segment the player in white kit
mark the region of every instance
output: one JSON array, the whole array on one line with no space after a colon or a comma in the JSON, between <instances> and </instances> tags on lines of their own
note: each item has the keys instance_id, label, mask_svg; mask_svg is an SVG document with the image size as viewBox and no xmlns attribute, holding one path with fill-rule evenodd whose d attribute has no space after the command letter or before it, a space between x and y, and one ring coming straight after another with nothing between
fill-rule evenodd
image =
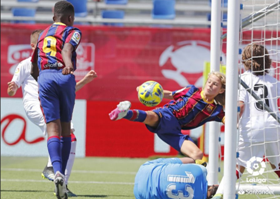
<instances>
[{"instance_id":1,"label":"player in white kit","mask_svg":"<svg viewBox=\"0 0 280 199\"><path fill-rule=\"evenodd\" d=\"M18 88L22 87L23 99L23 106L26 114L29 120L35 124L40 128L44 135L46 135L46 124L40 107L40 103L38 93L38 85L35 79L30 75L31 67L31 56L19 63L12 78L11 82L8 82L8 89L7 91L9 96L14 96L16 93ZM77 196L69 190L67 185L71 172L74 162L76 147L76 138L74 134L75 130L71 121L71 149L68 160L65 173L65 182L67 189L67 193L69 197ZM85 85L93 80L97 75L95 71L91 70L85 76L85 77L76 84L76 92L82 88ZM46 166L42 173L42 177L53 181L54 175L52 164L49 158ZM41 30L34 30L31 35L31 47L33 51L36 46L39 35L41 32Z\"/></svg>"},{"instance_id":2,"label":"player in white kit","mask_svg":"<svg viewBox=\"0 0 280 199\"><path fill-rule=\"evenodd\" d=\"M261 104L257 102L253 96L241 86L239 95L240 117L239 125L240 131L239 144L238 148L239 156L237 160L236 171L236 175L237 179L240 178L245 169L245 168L251 172L255 172L254 168L248 167L248 165L252 166L254 162L262 162L264 156L269 160L270 164L280 179L280 125L264 108ZM245 47L242 54L242 62L244 65L246 71L241 75L241 79L256 93L273 112L280 116L277 104L277 100L280 95L280 82L276 79L268 74L271 66L271 61L267 50L264 46L257 44L250 44ZM215 198L221 198L223 191L223 182L221 182Z\"/></svg>"}]
</instances>

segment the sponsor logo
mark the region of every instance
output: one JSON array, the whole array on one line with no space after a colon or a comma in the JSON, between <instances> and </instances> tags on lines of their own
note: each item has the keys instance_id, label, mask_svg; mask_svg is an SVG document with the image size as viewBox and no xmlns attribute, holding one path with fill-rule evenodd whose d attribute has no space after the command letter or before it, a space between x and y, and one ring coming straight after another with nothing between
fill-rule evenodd
<instances>
[{"instance_id":1,"label":"sponsor logo","mask_svg":"<svg viewBox=\"0 0 280 199\"><path fill-rule=\"evenodd\" d=\"M54 64L49 63L45 65L44 64L44 68L51 68L49 69L54 68L64 67L63 66L63 64L59 62L55 62L57 63L52 63Z\"/></svg>"},{"instance_id":2,"label":"sponsor logo","mask_svg":"<svg viewBox=\"0 0 280 199\"><path fill-rule=\"evenodd\" d=\"M75 72L75 76L77 81L81 80L87 73L89 71L94 69L94 64L95 58L94 53L95 55L95 47L93 43L81 43L76 50L77 56L77 67ZM31 56L32 54L32 50L29 45L10 45L8 48L8 64L9 64L13 65L9 67L9 72L12 76L14 74L17 66L22 60L27 58Z\"/></svg>"},{"instance_id":3,"label":"sponsor logo","mask_svg":"<svg viewBox=\"0 0 280 199\"><path fill-rule=\"evenodd\" d=\"M212 112L213 108L213 106L212 105L208 105L206 108L207 112Z\"/></svg>"},{"instance_id":4,"label":"sponsor logo","mask_svg":"<svg viewBox=\"0 0 280 199\"><path fill-rule=\"evenodd\" d=\"M80 40L81 37L79 32L74 32L74 33L71 39L77 44L79 44Z\"/></svg>"},{"instance_id":5,"label":"sponsor logo","mask_svg":"<svg viewBox=\"0 0 280 199\"><path fill-rule=\"evenodd\" d=\"M257 195L274 195L274 191L267 189L268 190L256 189L252 189L248 190L240 190L239 189L238 194L242 195L246 194Z\"/></svg>"},{"instance_id":6,"label":"sponsor logo","mask_svg":"<svg viewBox=\"0 0 280 199\"><path fill-rule=\"evenodd\" d=\"M94 53L95 55L95 47L93 43L81 43L76 50L77 56L77 64L75 72L74 72L76 80L77 81L81 80L90 70L94 70L94 66L95 58Z\"/></svg>"},{"instance_id":7,"label":"sponsor logo","mask_svg":"<svg viewBox=\"0 0 280 199\"><path fill-rule=\"evenodd\" d=\"M20 68L16 68L15 74L18 74L20 72Z\"/></svg>"},{"instance_id":8,"label":"sponsor logo","mask_svg":"<svg viewBox=\"0 0 280 199\"><path fill-rule=\"evenodd\" d=\"M31 45L10 45L8 48L8 55L7 60L8 64L12 64L12 65L9 70L9 72L12 76L13 75L19 62L20 62L25 59L31 56L32 54L32 50L30 46Z\"/></svg>"},{"instance_id":9,"label":"sponsor logo","mask_svg":"<svg viewBox=\"0 0 280 199\"><path fill-rule=\"evenodd\" d=\"M188 41L182 41L168 47L164 50L160 56L159 61L159 65L162 69L161 71L164 77L171 79L178 83L180 86L184 86L192 84L198 87L202 87L203 82L203 78L204 62L210 61L210 43L208 42L197 40L192 40ZM225 57L224 54L221 56Z\"/></svg>"},{"instance_id":10,"label":"sponsor logo","mask_svg":"<svg viewBox=\"0 0 280 199\"><path fill-rule=\"evenodd\" d=\"M253 176L257 176L263 174L266 167L265 162L263 162L263 158L253 156L247 163L246 167L248 172L249 173L253 175Z\"/></svg>"},{"instance_id":11,"label":"sponsor logo","mask_svg":"<svg viewBox=\"0 0 280 199\"><path fill-rule=\"evenodd\" d=\"M251 176L256 176L261 175L263 174L266 168L266 165L262 158L253 156L247 163L246 168L249 174L253 175ZM263 178L253 177L251 178L246 178L246 182L255 183L266 183L267 179Z\"/></svg>"},{"instance_id":12,"label":"sponsor logo","mask_svg":"<svg viewBox=\"0 0 280 199\"><path fill-rule=\"evenodd\" d=\"M167 180L169 182L173 182L188 183L194 183L195 181L195 179L192 173L185 171L186 175L187 176L177 175L168 175Z\"/></svg>"},{"instance_id":13,"label":"sponsor logo","mask_svg":"<svg viewBox=\"0 0 280 199\"><path fill-rule=\"evenodd\" d=\"M2 139L4 142L6 144L10 146L18 144L21 140L22 140L28 144L35 144L39 142L44 141L44 137L40 137L33 140L27 140L26 135L26 129L27 123L25 119L21 116L16 114L10 114L8 115L7 115L1 119L1 133ZM23 128L20 135L19 136L15 141L10 141L12 140L7 139L6 132L7 134L7 130L12 124L12 123L17 120L22 121L23 123ZM15 132L8 131L8 132L13 133Z\"/></svg>"}]
</instances>

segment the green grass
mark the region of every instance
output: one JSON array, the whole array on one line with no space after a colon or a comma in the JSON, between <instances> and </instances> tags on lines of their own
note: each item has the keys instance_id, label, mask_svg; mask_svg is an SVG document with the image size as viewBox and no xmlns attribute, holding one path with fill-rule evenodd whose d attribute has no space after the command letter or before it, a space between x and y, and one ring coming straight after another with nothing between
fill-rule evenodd
<instances>
[{"instance_id":1,"label":"green grass","mask_svg":"<svg viewBox=\"0 0 280 199\"><path fill-rule=\"evenodd\" d=\"M118 199L127 199L134 198L133 189L134 177L140 165L149 160L148 159L120 158L76 158L72 173L69 182L69 189L79 196L77 198L95 198ZM49 181L41 178L41 172L46 164L47 158L38 157L34 158L28 157L1 157L1 199L35 199L56 198L53 194L54 184ZM268 198L268 196L240 195L239 199L264 198Z\"/></svg>"}]
</instances>

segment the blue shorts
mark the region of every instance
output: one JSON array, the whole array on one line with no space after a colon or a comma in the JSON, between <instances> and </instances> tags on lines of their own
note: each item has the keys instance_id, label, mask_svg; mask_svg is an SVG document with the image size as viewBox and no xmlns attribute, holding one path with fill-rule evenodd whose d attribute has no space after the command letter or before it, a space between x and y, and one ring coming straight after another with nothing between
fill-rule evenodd
<instances>
[{"instance_id":1,"label":"blue shorts","mask_svg":"<svg viewBox=\"0 0 280 199\"><path fill-rule=\"evenodd\" d=\"M67 75L63 75L61 70L48 69L40 72L38 81L39 89L39 97L43 111L43 114L47 123L58 119L62 122L71 122L72 116L75 100L75 87L76 85L75 76L71 74Z\"/></svg>"},{"instance_id":2,"label":"blue shorts","mask_svg":"<svg viewBox=\"0 0 280 199\"><path fill-rule=\"evenodd\" d=\"M181 127L177 119L169 109L164 107L165 108L158 108L152 111L155 112L159 117L159 123L157 127L158 128L153 128L147 125L146 126L148 129L150 131L157 134L161 139L175 149L180 152L181 147L184 141L184 140L188 140L193 141L188 135L185 135L181 133Z\"/></svg>"}]
</instances>

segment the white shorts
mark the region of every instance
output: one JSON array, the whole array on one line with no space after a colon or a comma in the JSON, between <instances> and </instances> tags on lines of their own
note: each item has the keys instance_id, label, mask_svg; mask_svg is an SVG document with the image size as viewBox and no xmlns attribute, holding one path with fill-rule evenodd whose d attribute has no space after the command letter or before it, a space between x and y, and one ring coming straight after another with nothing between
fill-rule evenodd
<instances>
[{"instance_id":1,"label":"white shorts","mask_svg":"<svg viewBox=\"0 0 280 199\"><path fill-rule=\"evenodd\" d=\"M40 102L36 103L32 102L34 103L24 104L24 108L27 116L29 120L40 128L44 135L46 135L46 126L42 112L40 106Z\"/></svg>"},{"instance_id":2,"label":"white shorts","mask_svg":"<svg viewBox=\"0 0 280 199\"><path fill-rule=\"evenodd\" d=\"M271 163L276 166L280 163L280 142L278 141L268 141L266 142L251 143L249 142L239 142L239 146L238 150L239 154L239 158L237 160L237 164L242 166L246 168L247 164L247 163L250 159L254 157L259 158L263 158L264 155L269 161Z\"/></svg>"},{"instance_id":3,"label":"white shorts","mask_svg":"<svg viewBox=\"0 0 280 199\"><path fill-rule=\"evenodd\" d=\"M43 115L41 110L40 105L39 103L28 103L30 104L25 104L24 107L26 114L29 120L33 123L39 127L44 135L47 135L46 128L46 123L45 123ZM72 121L71 123L71 129L73 133L75 131Z\"/></svg>"}]
</instances>

